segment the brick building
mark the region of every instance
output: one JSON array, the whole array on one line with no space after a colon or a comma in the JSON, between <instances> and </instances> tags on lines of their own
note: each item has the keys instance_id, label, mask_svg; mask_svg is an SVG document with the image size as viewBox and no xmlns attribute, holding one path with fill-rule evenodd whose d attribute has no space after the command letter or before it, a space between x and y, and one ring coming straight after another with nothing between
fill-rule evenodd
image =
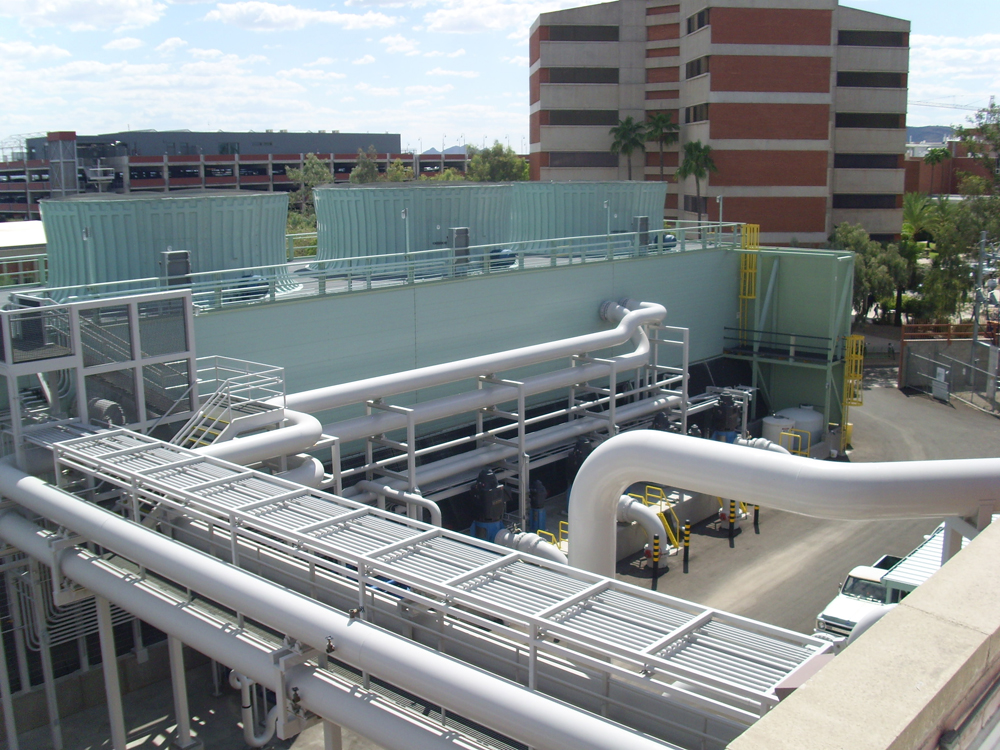
<instances>
[{"instance_id":1,"label":"brick building","mask_svg":"<svg viewBox=\"0 0 1000 750\"><path fill-rule=\"evenodd\" d=\"M717 3L712 0L618 0L614 2L542 14L533 25L530 40L530 127L532 179L541 180L625 179L628 171L625 159L611 154L609 129L628 115L642 121L655 112L668 112L679 125L681 142L665 154L666 174L672 182L683 142L699 140L711 146L717 170L702 185L702 211L718 221L721 195L724 218L761 224L764 243L822 244L837 223L862 223L876 239L890 239L900 233L904 167L909 29L907 21L840 6L833 0L727 0ZM694 180L689 178L668 193L667 212L681 219L696 219L698 208ZM659 180L659 146L650 142L644 155L633 155L633 165L646 180Z\"/></svg>"}]
</instances>

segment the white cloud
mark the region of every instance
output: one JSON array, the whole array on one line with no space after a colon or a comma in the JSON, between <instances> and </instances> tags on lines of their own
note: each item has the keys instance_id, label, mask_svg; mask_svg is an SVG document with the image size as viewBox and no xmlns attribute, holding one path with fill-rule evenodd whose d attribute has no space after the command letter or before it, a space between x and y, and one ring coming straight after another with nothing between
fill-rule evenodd
<instances>
[{"instance_id":1,"label":"white cloud","mask_svg":"<svg viewBox=\"0 0 1000 750\"><path fill-rule=\"evenodd\" d=\"M529 59L527 56L506 56L500 59L505 62L523 67L528 65Z\"/></svg>"},{"instance_id":2,"label":"white cloud","mask_svg":"<svg viewBox=\"0 0 1000 750\"><path fill-rule=\"evenodd\" d=\"M1000 34L992 33L966 37L957 37L911 34L909 89L908 125L936 124L965 120L965 113L958 110L924 107L912 103L921 101L949 104L984 106L990 97L1000 89Z\"/></svg>"},{"instance_id":3,"label":"white cloud","mask_svg":"<svg viewBox=\"0 0 1000 750\"><path fill-rule=\"evenodd\" d=\"M0 4L0 16L17 18L24 27L66 26L73 31L142 28L158 21L163 15L167 6L154 0L96 0L92 2L82 2L78 0L3 0Z\"/></svg>"},{"instance_id":4,"label":"white cloud","mask_svg":"<svg viewBox=\"0 0 1000 750\"><path fill-rule=\"evenodd\" d=\"M192 48L187 51L193 57L200 60L209 60L221 58L225 55L221 50L215 49L210 49Z\"/></svg>"},{"instance_id":5,"label":"white cloud","mask_svg":"<svg viewBox=\"0 0 1000 750\"><path fill-rule=\"evenodd\" d=\"M363 65L370 64L375 62L375 58L371 54L367 54L363 56L352 61L352 64L357 65Z\"/></svg>"},{"instance_id":6,"label":"white cloud","mask_svg":"<svg viewBox=\"0 0 1000 750\"><path fill-rule=\"evenodd\" d=\"M321 81L346 78L346 75L342 73L315 69L295 68L291 69L278 71L276 75L280 77L289 78L296 78L308 81Z\"/></svg>"},{"instance_id":7,"label":"white cloud","mask_svg":"<svg viewBox=\"0 0 1000 750\"><path fill-rule=\"evenodd\" d=\"M142 47L144 43L140 39L132 37L124 37L110 41L101 47L106 50L110 50L125 51L135 49Z\"/></svg>"},{"instance_id":8,"label":"white cloud","mask_svg":"<svg viewBox=\"0 0 1000 750\"><path fill-rule=\"evenodd\" d=\"M0 59L16 63L27 62L51 62L59 58L72 56L70 52L54 45L35 45L26 41L15 41L11 42L0 42Z\"/></svg>"},{"instance_id":9,"label":"white cloud","mask_svg":"<svg viewBox=\"0 0 1000 750\"><path fill-rule=\"evenodd\" d=\"M336 62L336 59L328 57L320 57L314 61L304 64L304 67L312 67L328 65Z\"/></svg>"},{"instance_id":10,"label":"white cloud","mask_svg":"<svg viewBox=\"0 0 1000 750\"><path fill-rule=\"evenodd\" d=\"M366 83L357 83L354 88L359 91L363 92L367 95L376 97L399 96L399 89L394 87L388 88L373 87Z\"/></svg>"},{"instance_id":11,"label":"white cloud","mask_svg":"<svg viewBox=\"0 0 1000 750\"><path fill-rule=\"evenodd\" d=\"M387 7L394 8L406 6L408 3L397 0L345 0L345 6L378 7ZM410 7L420 7L426 4L425 2L409 2Z\"/></svg>"},{"instance_id":12,"label":"white cloud","mask_svg":"<svg viewBox=\"0 0 1000 750\"><path fill-rule=\"evenodd\" d=\"M452 91L455 87L451 84L437 85L439 86L427 85L415 85L406 87L404 92L408 95L418 95L441 94Z\"/></svg>"},{"instance_id":13,"label":"white cloud","mask_svg":"<svg viewBox=\"0 0 1000 750\"><path fill-rule=\"evenodd\" d=\"M341 98L341 103L349 103L357 101L356 97L350 96Z\"/></svg>"},{"instance_id":14,"label":"white cloud","mask_svg":"<svg viewBox=\"0 0 1000 750\"><path fill-rule=\"evenodd\" d=\"M166 40L155 48L155 51L163 55L167 55L171 54L180 48L185 46L189 43L178 37L171 37Z\"/></svg>"},{"instance_id":15,"label":"white cloud","mask_svg":"<svg viewBox=\"0 0 1000 750\"><path fill-rule=\"evenodd\" d=\"M530 25L539 14L581 5L589 5L603 0L498 0L447 0L440 7L425 14L423 18L427 31L434 32L457 33L511 31L508 38L526 42Z\"/></svg>"},{"instance_id":16,"label":"white cloud","mask_svg":"<svg viewBox=\"0 0 1000 750\"><path fill-rule=\"evenodd\" d=\"M424 53L424 57L445 57L454 58L462 56L466 54L464 48L459 48L461 49L446 53L440 50L435 50Z\"/></svg>"},{"instance_id":17,"label":"white cloud","mask_svg":"<svg viewBox=\"0 0 1000 750\"><path fill-rule=\"evenodd\" d=\"M450 76L468 78L474 78L479 76L479 71L462 71L446 70L439 67L426 72L429 75Z\"/></svg>"},{"instance_id":18,"label":"white cloud","mask_svg":"<svg viewBox=\"0 0 1000 750\"><path fill-rule=\"evenodd\" d=\"M331 24L350 30L376 27L382 28L394 25L398 19L378 12L369 11L363 14L342 13L335 11L325 11L303 8L292 5L283 5L257 0L246 0L240 2L220 3L205 16L205 20L216 21L254 31L279 31L298 30L314 24Z\"/></svg>"},{"instance_id":19,"label":"white cloud","mask_svg":"<svg viewBox=\"0 0 1000 750\"><path fill-rule=\"evenodd\" d=\"M401 34L394 35L383 37L380 41L386 45L386 52L391 53L401 53L409 56L421 54L417 48L419 44L416 40L407 39Z\"/></svg>"}]
</instances>

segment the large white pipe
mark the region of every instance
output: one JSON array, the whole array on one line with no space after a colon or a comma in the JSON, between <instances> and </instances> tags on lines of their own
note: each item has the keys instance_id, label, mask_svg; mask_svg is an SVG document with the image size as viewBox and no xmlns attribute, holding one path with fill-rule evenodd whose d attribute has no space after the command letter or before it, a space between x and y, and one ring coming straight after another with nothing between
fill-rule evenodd
<instances>
[{"instance_id":1,"label":"large white pipe","mask_svg":"<svg viewBox=\"0 0 1000 750\"><path fill-rule=\"evenodd\" d=\"M97 544L229 608L322 652L331 638L340 660L534 748L555 750L569 746L583 750L617 750L623 746L641 750L663 750L663 743L525 688L339 612L184 545L77 498L11 466L0 464L0 494Z\"/></svg>"},{"instance_id":2,"label":"large white pipe","mask_svg":"<svg viewBox=\"0 0 1000 750\"><path fill-rule=\"evenodd\" d=\"M647 506L640 500L623 494L619 499L616 510L616 520L621 523L637 523L645 530L647 537L647 548L652 550L654 536L659 536L665 547L666 539L665 529L656 512L651 508ZM576 492L576 485L574 481L574 492Z\"/></svg>"},{"instance_id":3,"label":"large white pipe","mask_svg":"<svg viewBox=\"0 0 1000 750\"><path fill-rule=\"evenodd\" d=\"M361 489L405 503L409 506L414 506L429 510L431 525L442 527L442 517L440 508L436 502L413 493L405 492L383 484L367 480L363 480L356 485Z\"/></svg>"},{"instance_id":4,"label":"large white pipe","mask_svg":"<svg viewBox=\"0 0 1000 750\"><path fill-rule=\"evenodd\" d=\"M518 386L492 385L487 388L474 390L421 403L408 407L408 413L390 412L379 412L323 426L324 434L335 436L343 443L406 428L410 419L417 425L519 399ZM528 397L611 376L612 365L603 363L590 363L525 378L520 390ZM637 327L631 336L636 348L632 352L612 358L616 374L626 372L648 363L650 347L647 335L641 327ZM607 302L601 313L614 319L630 314L627 309L617 305L610 309Z\"/></svg>"},{"instance_id":5,"label":"large white pipe","mask_svg":"<svg viewBox=\"0 0 1000 750\"><path fill-rule=\"evenodd\" d=\"M541 363L581 353L597 351L626 342L641 325L662 320L667 312L661 305L642 302L642 306L625 314L615 328L574 337L466 359L404 371L288 395L273 402L295 410L313 413L387 396L418 390L464 379L474 378L487 373L500 372Z\"/></svg>"},{"instance_id":6,"label":"large white pipe","mask_svg":"<svg viewBox=\"0 0 1000 750\"><path fill-rule=\"evenodd\" d=\"M288 469L276 475L280 478L310 487L317 488L321 485L324 478L324 470L321 460L307 454L298 454L287 458Z\"/></svg>"},{"instance_id":7,"label":"large white pipe","mask_svg":"<svg viewBox=\"0 0 1000 750\"><path fill-rule=\"evenodd\" d=\"M322 426L316 418L308 414L286 409L284 413L286 423L281 428L217 443L195 449L200 453L236 463L247 465L275 457L291 455L303 452L313 447L322 435Z\"/></svg>"},{"instance_id":8,"label":"large white pipe","mask_svg":"<svg viewBox=\"0 0 1000 750\"><path fill-rule=\"evenodd\" d=\"M813 517L846 520L964 516L977 512L981 501L1000 500L1000 459L975 459L854 464L812 460L765 451L749 451L740 446L657 431L637 430L612 437L594 450L581 467L575 481L569 505L570 565L610 577L615 571L615 515L618 498L628 486L638 481L647 481Z\"/></svg>"},{"instance_id":9,"label":"large white pipe","mask_svg":"<svg viewBox=\"0 0 1000 750\"><path fill-rule=\"evenodd\" d=\"M787 455L792 455L790 451L778 444L765 438L748 438L736 437L735 444L763 450L767 450L776 453Z\"/></svg>"},{"instance_id":10,"label":"large white pipe","mask_svg":"<svg viewBox=\"0 0 1000 750\"><path fill-rule=\"evenodd\" d=\"M525 532L515 532L508 529L502 529L496 535L493 541L499 545L520 551L558 563L566 565L568 561L566 555L554 545L543 539L538 534Z\"/></svg>"},{"instance_id":11,"label":"large white pipe","mask_svg":"<svg viewBox=\"0 0 1000 750\"><path fill-rule=\"evenodd\" d=\"M226 623L214 623L196 612L154 591L130 571L119 569L84 549L67 547L58 553L61 573L142 620L148 622L215 660L232 668L274 691L280 689L271 655ZM454 750L462 745L450 737L450 730L442 727L440 733L430 731L369 699L366 693L334 681L322 670L304 665L287 672L286 686L298 688L303 708L355 731L388 750ZM13 511L0 515L0 538L47 565L52 565L51 532L42 530Z\"/></svg>"}]
</instances>

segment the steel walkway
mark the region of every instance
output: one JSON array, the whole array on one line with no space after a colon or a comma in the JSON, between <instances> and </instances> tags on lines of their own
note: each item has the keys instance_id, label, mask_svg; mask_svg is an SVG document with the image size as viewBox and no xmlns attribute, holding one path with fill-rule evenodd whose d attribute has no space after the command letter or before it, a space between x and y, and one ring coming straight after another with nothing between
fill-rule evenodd
<instances>
[{"instance_id":1,"label":"steel walkway","mask_svg":"<svg viewBox=\"0 0 1000 750\"><path fill-rule=\"evenodd\" d=\"M290 482L122 429L64 441L52 446L57 464L120 487L122 509L132 520L150 525L169 517L183 517L207 531L217 547L227 548L232 559L251 568L260 561L260 551L295 561L301 570L302 589L309 592L324 578L352 586L367 618L367 604L379 598L441 617L440 630L457 639L463 632L498 641L513 655L515 677L529 687L568 699L553 686L552 670L567 669L586 675L592 694L573 702L591 706L594 695L611 717L624 710L639 711L651 728L665 721L663 735L699 735L719 741L719 732L734 737L777 703L775 686L831 646L826 642L530 556ZM698 726L718 725L716 730L693 729L677 715L696 717ZM622 685L632 698L617 697L609 684ZM484 657L479 667L501 672Z\"/></svg>"}]
</instances>

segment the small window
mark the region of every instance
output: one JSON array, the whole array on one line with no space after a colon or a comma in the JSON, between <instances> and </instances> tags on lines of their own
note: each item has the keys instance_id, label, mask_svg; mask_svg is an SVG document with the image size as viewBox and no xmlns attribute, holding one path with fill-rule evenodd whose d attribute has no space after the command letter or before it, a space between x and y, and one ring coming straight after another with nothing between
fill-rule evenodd
<instances>
[{"instance_id":1,"label":"small window","mask_svg":"<svg viewBox=\"0 0 1000 750\"><path fill-rule=\"evenodd\" d=\"M685 123L688 124L696 122L704 121L709 119L709 107L708 103L705 103L685 108Z\"/></svg>"},{"instance_id":2,"label":"small window","mask_svg":"<svg viewBox=\"0 0 1000 750\"><path fill-rule=\"evenodd\" d=\"M549 115L549 125L562 126L614 126L618 124L618 110L550 110Z\"/></svg>"},{"instance_id":3,"label":"small window","mask_svg":"<svg viewBox=\"0 0 1000 750\"><path fill-rule=\"evenodd\" d=\"M239 144L238 142L224 142L219 144L219 155L234 155L240 153Z\"/></svg>"},{"instance_id":4,"label":"small window","mask_svg":"<svg viewBox=\"0 0 1000 750\"><path fill-rule=\"evenodd\" d=\"M881 72L837 72L837 86L842 87L898 88L906 88L906 77L903 73Z\"/></svg>"},{"instance_id":5,"label":"small window","mask_svg":"<svg viewBox=\"0 0 1000 750\"><path fill-rule=\"evenodd\" d=\"M687 20L687 33L691 34L710 24L709 15L709 9L706 8L701 11L691 16Z\"/></svg>"},{"instance_id":6,"label":"small window","mask_svg":"<svg viewBox=\"0 0 1000 750\"><path fill-rule=\"evenodd\" d=\"M578 84L619 84L619 68L585 68L557 67L549 69L549 83Z\"/></svg>"},{"instance_id":7,"label":"small window","mask_svg":"<svg viewBox=\"0 0 1000 750\"><path fill-rule=\"evenodd\" d=\"M549 167L571 167L598 168L609 167L618 168L618 156L607 152L549 152Z\"/></svg>"},{"instance_id":8,"label":"small window","mask_svg":"<svg viewBox=\"0 0 1000 750\"><path fill-rule=\"evenodd\" d=\"M862 128L885 129L903 129L905 125L905 115L901 114L877 113L837 113L835 119L835 127L840 128Z\"/></svg>"},{"instance_id":9,"label":"small window","mask_svg":"<svg viewBox=\"0 0 1000 750\"><path fill-rule=\"evenodd\" d=\"M897 196L893 194L833 194L833 209L897 209Z\"/></svg>"},{"instance_id":10,"label":"small window","mask_svg":"<svg viewBox=\"0 0 1000 750\"><path fill-rule=\"evenodd\" d=\"M834 157L834 167L844 169L897 169L902 168L900 161L900 155L896 154L837 153Z\"/></svg>"},{"instance_id":11,"label":"small window","mask_svg":"<svg viewBox=\"0 0 1000 750\"><path fill-rule=\"evenodd\" d=\"M699 209L699 199L697 196L685 195L684 202L684 211L691 213L698 213L707 214L708 210L708 197L700 197L700 212Z\"/></svg>"},{"instance_id":12,"label":"small window","mask_svg":"<svg viewBox=\"0 0 1000 750\"><path fill-rule=\"evenodd\" d=\"M864 30L841 30L838 34L838 44L844 46L902 47L907 47L908 40L906 32Z\"/></svg>"},{"instance_id":13,"label":"small window","mask_svg":"<svg viewBox=\"0 0 1000 750\"><path fill-rule=\"evenodd\" d=\"M709 64L710 56L703 56L687 63L685 70L685 76L687 80L707 73L709 72Z\"/></svg>"},{"instance_id":14,"label":"small window","mask_svg":"<svg viewBox=\"0 0 1000 750\"><path fill-rule=\"evenodd\" d=\"M610 41L615 42L619 41L619 26L579 25L555 25L549 27L549 41L567 42L582 41Z\"/></svg>"}]
</instances>

